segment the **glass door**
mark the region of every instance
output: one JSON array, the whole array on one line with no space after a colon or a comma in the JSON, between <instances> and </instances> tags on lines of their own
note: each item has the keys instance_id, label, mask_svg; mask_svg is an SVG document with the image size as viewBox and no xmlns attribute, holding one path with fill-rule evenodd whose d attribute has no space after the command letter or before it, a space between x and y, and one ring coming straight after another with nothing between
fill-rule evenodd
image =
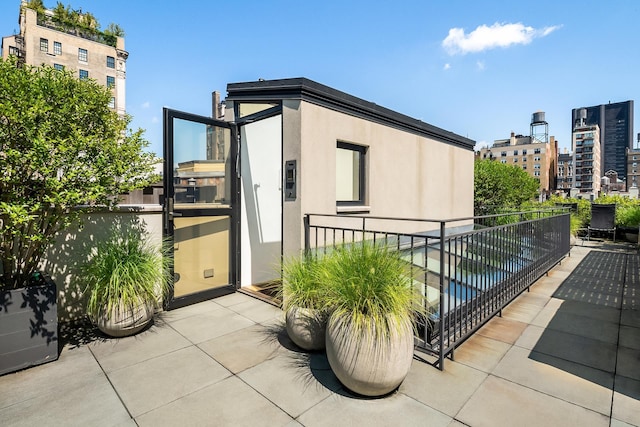
<instances>
[{"instance_id":1,"label":"glass door","mask_svg":"<svg viewBox=\"0 0 640 427\"><path fill-rule=\"evenodd\" d=\"M165 189L164 224L165 234L173 239L174 281L172 296L167 306L171 309L201 301L236 290L236 263L238 218L236 206L238 186L236 134L229 123L173 110L164 109L164 183Z\"/></svg>"}]
</instances>

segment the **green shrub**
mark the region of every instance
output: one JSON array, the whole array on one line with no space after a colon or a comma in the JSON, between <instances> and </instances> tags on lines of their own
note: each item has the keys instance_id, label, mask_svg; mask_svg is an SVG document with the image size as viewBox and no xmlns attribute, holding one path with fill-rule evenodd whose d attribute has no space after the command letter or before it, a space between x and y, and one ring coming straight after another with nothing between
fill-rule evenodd
<instances>
[{"instance_id":1,"label":"green shrub","mask_svg":"<svg viewBox=\"0 0 640 427\"><path fill-rule=\"evenodd\" d=\"M81 222L81 215L117 205L118 196L157 181L160 177L154 173L154 165L159 161L154 154L145 151L149 144L143 137L143 130L130 130L131 116L120 116L109 107L113 91L93 80L81 80L69 70L57 70L49 66L37 67L19 64L14 56L7 60L0 60L0 199L0 262L0 289L11 289L29 285L29 277L41 267L45 252L57 234L75 222Z\"/></svg>"},{"instance_id":2,"label":"green shrub","mask_svg":"<svg viewBox=\"0 0 640 427\"><path fill-rule=\"evenodd\" d=\"M640 226L640 205L636 205L634 206L623 206L616 209L616 222L618 226L631 227L636 228Z\"/></svg>"}]
</instances>

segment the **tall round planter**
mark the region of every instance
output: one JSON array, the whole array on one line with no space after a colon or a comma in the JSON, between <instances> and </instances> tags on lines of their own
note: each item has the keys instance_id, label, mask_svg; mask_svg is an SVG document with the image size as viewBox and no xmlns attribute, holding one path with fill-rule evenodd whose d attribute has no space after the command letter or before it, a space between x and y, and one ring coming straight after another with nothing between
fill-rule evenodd
<instances>
[{"instance_id":1,"label":"tall round planter","mask_svg":"<svg viewBox=\"0 0 640 427\"><path fill-rule=\"evenodd\" d=\"M402 382L408 373L413 359L414 341L413 329L410 321L396 322L387 336L383 337L375 332L374 321L357 331L352 323L349 315L338 315L334 314L328 319L326 335L326 352L329 363L335 375L344 386L355 393L366 396L382 396L395 390Z\"/></svg>"},{"instance_id":2,"label":"tall round planter","mask_svg":"<svg viewBox=\"0 0 640 427\"><path fill-rule=\"evenodd\" d=\"M147 303L138 304L132 307L121 303L113 307L110 313L107 316L106 308L103 313L92 320L99 330L112 337L124 337L133 335L144 329L153 320L154 310L153 304Z\"/></svg>"},{"instance_id":3,"label":"tall round planter","mask_svg":"<svg viewBox=\"0 0 640 427\"><path fill-rule=\"evenodd\" d=\"M312 351L321 350L325 348L325 334L327 317L324 311L313 309L297 307L292 307L286 311L285 319L286 321L286 329L290 338L296 345L305 350Z\"/></svg>"}]
</instances>

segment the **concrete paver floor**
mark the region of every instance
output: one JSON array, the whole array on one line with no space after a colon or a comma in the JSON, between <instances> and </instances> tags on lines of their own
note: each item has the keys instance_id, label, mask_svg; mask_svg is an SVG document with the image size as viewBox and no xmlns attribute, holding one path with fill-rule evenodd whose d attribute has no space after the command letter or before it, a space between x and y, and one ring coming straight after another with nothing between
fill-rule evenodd
<instances>
[{"instance_id":1,"label":"concrete paver floor","mask_svg":"<svg viewBox=\"0 0 640 427\"><path fill-rule=\"evenodd\" d=\"M147 426L200 425L223 426L334 426L353 425L382 426L394 425L439 426L640 426L640 280L638 276L638 253L617 246L599 250L597 242L585 242L585 246L575 246L563 261L518 298L456 350L454 360L446 360L443 372L419 359L431 359L417 352L410 373L397 392L383 399L364 399L347 392L334 376L323 353L303 353L291 343L282 328L282 311L245 294L239 293L161 314L153 327L136 336L122 339L95 338L65 345L57 361L0 377L0 424L7 426L59 425L64 426Z\"/></svg>"}]
</instances>

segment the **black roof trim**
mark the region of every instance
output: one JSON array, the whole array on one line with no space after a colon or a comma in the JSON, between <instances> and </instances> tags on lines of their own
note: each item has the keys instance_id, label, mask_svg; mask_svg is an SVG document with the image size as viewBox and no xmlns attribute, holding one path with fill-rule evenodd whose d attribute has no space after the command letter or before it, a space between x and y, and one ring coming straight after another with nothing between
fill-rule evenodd
<instances>
[{"instance_id":1,"label":"black roof trim","mask_svg":"<svg viewBox=\"0 0 640 427\"><path fill-rule=\"evenodd\" d=\"M291 79L263 80L251 82L231 83L227 85L227 100L246 102L289 99L299 99L372 121L467 149L473 150L475 141L402 114L356 97L305 78L289 78Z\"/></svg>"}]
</instances>

